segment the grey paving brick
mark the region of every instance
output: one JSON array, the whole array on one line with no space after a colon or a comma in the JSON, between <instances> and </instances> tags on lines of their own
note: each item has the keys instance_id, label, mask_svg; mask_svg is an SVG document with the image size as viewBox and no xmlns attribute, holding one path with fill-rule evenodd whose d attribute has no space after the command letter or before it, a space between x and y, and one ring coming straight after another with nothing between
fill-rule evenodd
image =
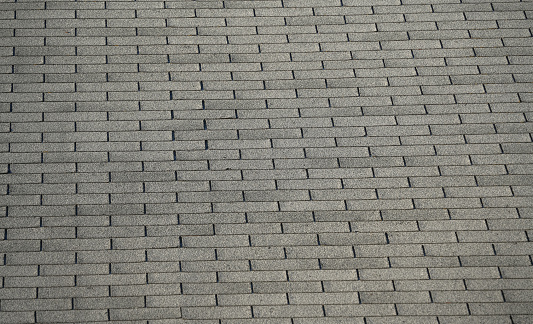
<instances>
[{"instance_id":1,"label":"grey paving brick","mask_svg":"<svg viewBox=\"0 0 533 324\"><path fill-rule=\"evenodd\" d=\"M350 247L346 246L308 246L304 247L288 247L286 250L288 258L340 258L344 257L353 256L353 253Z\"/></svg>"},{"instance_id":2,"label":"grey paving brick","mask_svg":"<svg viewBox=\"0 0 533 324\"><path fill-rule=\"evenodd\" d=\"M267 269L278 270L301 270L310 269L315 270L319 269L319 264L318 260L306 259L285 259L281 260L252 260L251 262L253 270L259 271ZM277 282L273 284L277 284L281 282Z\"/></svg>"},{"instance_id":3,"label":"grey paving brick","mask_svg":"<svg viewBox=\"0 0 533 324\"><path fill-rule=\"evenodd\" d=\"M276 306L258 306L254 307L254 315L260 317L268 317L272 318L283 317L301 317L305 315L321 316L323 313L322 307L315 305L296 305Z\"/></svg>"},{"instance_id":4,"label":"grey paving brick","mask_svg":"<svg viewBox=\"0 0 533 324\"><path fill-rule=\"evenodd\" d=\"M259 305L283 305L287 303L287 299L285 294L244 294L240 295L217 295L219 305L223 306L246 305Z\"/></svg>"},{"instance_id":5,"label":"grey paving brick","mask_svg":"<svg viewBox=\"0 0 533 324\"><path fill-rule=\"evenodd\" d=\"M445 191L447 197L493 197L512 196L513 194L510 187L505 187L478 187L472 188L466 187L462 187L446 188Z\"/></svg>"},{"instance_id":6,"label":"grey paving brick","mask_svg":"<svg viewBox=\"0 0 533 324\"><path fill-rule=\"evenodd\" d=\"M501 266L516 267L527 266L527 256L503 255L505 256L467 256L461 257L461 263L465 266L492 266L497 265Z\"/></svg>"},{"instance_id":7,"label":"grey paving brick","mask_svg":"<svg viewBox=\"0 0 533 324\"><path fill-rule=\"evenodd\" d=\"M392 232L388 234L388 238L391 243L406 243L410 242L423 243L431 243L454 242L457 240L455 236L452 232L427 232L423 233L415 232Z\"/></svg>"},{"instance_id":8,"label":"grey paving brick","mask_svg":"<svg viewBox=\"0 0 533 324\"><path fill-rule=\"evenodd\" d=\"M96 287L43 287L39 289L39 297L44 299L53 298L75 298L79 296L89 297L104 297L108 296L108 287L102 286Z\"/></svg>"},{"instance_id":9,"label":"grey paving brick","mask_svg":"<svg viewBox=\"0 0 533 324\"><path fill-rule=\"evenodd\" d=\"M529 315L513 315L511 316L513 320L514 321L518 323L526 323L531 320L531 316Z\"/></svg>"},{"instance_id":10,"label":"grey paving brick","mask_svg":"<svg viewBox=\"0 0 533 324\"><path fill-rule=\"evenodd\" d=\"M136 319L140 320L143 319L145 320L149 318L152 319L166 319L177 318L181 317L181 308L139 308L137 309L109 309L109 318L112 320L119 320Z\"/></svg>"},{"instance_id":11,"label":"grey paving brick","mask_svg":"<svg viewBox=\"0 0 533 324\"><path fill-rule=\"evenodd\" d=\"M421 246L417 244L412 244L400 246L401 245L369 245L354 247L355 255L360 257L371 256L369 255L378 256L422 256L421 250Z\"/></svg>"},{"instance_id":12,"label":"grey paving brick","mask_svg":"<svg viewBox=\"0 0 533 324\"><path fill-rule=\"evenodd\" d=\"M516 241L513 245L513 243L498 243L498 244L494 246L497 248L496 251L499 255L527 255L523 252L528 250L526 249L530 248L530 246L529 242L520 242L516 243Z\"/></svg>"},{"instance_id":13,"label":"grey paving brick","mask_svg":"<svg viewBox=\"0 0 533 324\"><path fill-rule=\"evenodd\" d=\"M330 148L307 148L305 151L307 157L314 158L325 158L330 156L351 158L349 157L364 157L368 156L368 151L366 148L358 147L334 147Z\"/></svg>"},{"instance_id":14,"label":"grey paving brick","mask_svg":"<svg viewBox=\"0 0 533 324\"><path fill-rule=\"evenodd\" d=\"M249 283L230 283L232 284L224 283L202 283L200 284L188 284L184 285L183 290L185 294L190 294L195 292L196 295L201 294L216 294L220 293L223 294L227 294L250 293L251 292Z\"/></svg>"},{"instance_id":15,"label":"grey paving brick","mask_svg":"<svg viewBox=\"0 0 533 324\"><path fill-rule=\"evenodd\" d=\"M1 270L3 276L9 276L15 274L21 276L27 275L25 276L35 276L38 274L37 270L38 270L36 266L30 266L2 266ZM33 296L33 293L31 289L15 289L11 292L13 292L17 295L26 296ZM6 289L6 296L9 296L10 291Z\"/></svg>"},{"instance_id":16,"label":"grey paving brick","mask_svg":"<svg viewBox=\"0 0 533 324\"><path fill-rule=\"evenodd\" d=\"M321 292L322 290L321 285L319 281L300 281L296 282L290 281L292 282L258 282L254 284L254 292L261 293L267 293L292 292Z\"/></svg>"},{"instance_id":17,"label":"grey paving brick","mask_svg":"<svg viewBox=\"0 0 533 324\"><path fill-rule=\"evenodd\" d=\"M399 221L404 220L418 220L433 219L431 220L440 219L449 219L448 211L444 210L425 210L421 209L403 210L386 210L380 211L381 217L385 220L389 220L393 221L395 220Z\"/></svg>"},{"instance_id":18,"label":"grey paving brick","mask_svg":"<svg viewBox=\"0 0 533 324\"><path fill-rule=\"evenodd\" d=\"M59 323L66 322L75 321L80 318L83 318L87 320L98 321L103 321L107 319L107 310L66 310L62 311L58 310L50 311L52 310L42 311L38 311L35 313L37 321L44 322L55 322Z\"/></svg>"},{"instance_id":19,"label":"grey paving brick","mask_svg":"<svg viewBox=\"0 0 533 324\"><path fill-rule=\"evenodd\" d=\"M355 268L359 269L368 268L383 268L388 267L388 263L386 258L365 258L363 259L331 259L321 260L321 265L323 269L333 270L346 269L350 270Z\"/></svg>"},{"instance_id":20,"label":"grey paving brick","mask_svg":"<svg viewBox=\"0 0 533 324\"><path fill-rule=\"evenodd\" d=\"M417 317L409 316L385 316L381 317L369 317L368 323L385 323L389 322L394 323L400 323L403 321L411 321L414 323L438 323L438 322L437 316L415 316ZM440 315L438 318L440 319L441 317Z\"/></svg>"},{"instance_id":21,"label":"grey paving brick","mask_svg":"<svg viewBox=\"0 0 533 324\"><path fill-rule=\"evenodd\" d=\"M488 244L464 243L444 243L440 244L433 244L425 246L426 255L443 256L466 255L492 255L493 251Z\"/></svg>"},{"instance_id":22,"label":"grey paving brick","mask_svg":"<svg viewBox=\"0 0 533 324\"><path fill-rule=\"evenodd\" d=\"M422 308L415 304L398 304L398 313L401 315L463 315L467 315L468 311L466 303L440 304L434 303L436 304L427 304Z\"/></svg>"},{"instance_id":23,"label":"grey paving brick","mask_svg":"<svg viewBox=\"0 0 533 324\"><path fill-rule=\"evenodd\" d=\"M436 135L470 135L493 134L496 132L493 124L462 124L460 125L431 125L430 128L432 133Z\"/></svg>"},{"instance_id":24,"label":"grey paving brick","mask_svg":"<svg viewBox=\"0 0 533 324\"><path fill-rule=\"evenodd\" d=\"M456 166L461 165L470 165L470 159L465 155L459 155L455 156L404 156L406 166L424 166L422 165L428 166L435 165L439 166L454 165Z\"/></svg>"},{"instance_id":25,"label":"grey paving brick","mask_svg":"<svg viewBox=\"0 0 533 324\"><path fill-rule=\"evenodd\" d=\"M487 314L506 314L510 313L517 314L528 314L527 308L531 306L531 302L525 302L521 303L472 303L472 313L476 315Z\"/></svg>"},{"instance_id":26,"label":"grey paving brick","mask_svg":"<svg viewBox=\"0 0 533 324\"><path fill-rule=\"evenodd\" d=\"M460 291L465 289L465 286L462 280L458 279L444 280L439 279L423 280L409 280L411 279L404 280L400 279L395 281L395 286L398 291L418 291L422 290L441 291Z\"/></svg>"},{"instance_id":27,"label":"grey paving brick","mask_svg":"<svg viewBox=\"0 0 533 324\"><path fill-rule=\"evenodd\" d=\"M79 309L100 309L107 308L112 309L119 308L123 308L127 305L134 305L137 307L141 307L145 304L143 298L139 297L108 297L106 298L77 298L73 300L74 308Z\"/></svg>"},{"instance_id":28,"label":"grey paving brick","mask_svg":"<svg viewBox=\"0 0 533 324\"><path fill-rule=\"evenodd\" d=\"M454 257L426 257L390 257L389 259L392 266L396 268L424 267L454 267L459 266L459 262L458 258Z\"/></svg>"},{"instance_id":29,"label":"grey paving brick","mask_svg":"<svg viewBox=\"0 0 533 324\"><path fill-rule=\"evenodd\" d=\"M392 281L382 281L360 280L354 281L324 281L324 290L327 292L338 292L361 291L394 291Z\"/></svg>"},{"instance_id":30,"label":"grey paving brick","mask_svg":"<svg viewBox=\"0 0 533 324\"><path fill-rule=\"evenodd\" d=\"M5 284L5 288L26 288L49 287L57 287L74 286L74 276L56 276L47 278L45 277L16 277L6 277Z\"/></svg>"},{"instance_id":31,"label":"grey paving brick","mask_svg":"<svg viewBox=\"0 0 533 324\"><path fill-rule=\"evenodd\" d=\"M444 228L448 229L463 230L487 230L485 222L478 220L456 220L440 221L436 220L434 221L422 221L418 224L421 230L438 230Z\"/></svg>"},{"instance_id":32,"label":"grey paving brick","mask_svg":"<svg viewBox=\"0 0 533 324\"><path fill-rule=\"evenodd\" d=\"M283 281L287 281L286 271L257 271L236 272L232 271L230 272L220 272L219 277L221 282L255 282L266 281L270 282Z\"/></svg>"},{"instance_id":33,"label":"grey paving brick","mask_svg":"<svg viewBox=\"0 0 533 324\"><path fill-rule=\"evenodd\" d=\"M511 323L511 319L510 316L503 315L499 316L475 316L469 315L467 316L439 316L439 319L445 323L453 323L451 322L459 323L463 323L466 321L474 323L480 323L484 322L493 323Z\"/></svg>"},{"instance_id":34,"label":"grey paving brick","mask_svg":"<svg viewBox=\"0 0 533 324\"><path fill-rule=\"evenodd\" d=\"M45 265L40 266L41 274L45 276L51 276L60 275L64 276L71 275L105 275L109 273L109 266L106 264L56 264ZM58 289L62 289L64 288L68 290L67 286L60 288L50 290L52 292ZM45 298L55 298L52 294Z\"/></svg>"},{"instance_id":35,"label":"grey paving brick","mask_svg":"<svg viewBox=\"0 0 533 324\"><path fill-rule=\"evenodd\" d=\"M250 318L248 319L226 319L222 320L222 323L227 324L240 324L248 322L251 323L269 324L270 323L282 323L284 324L292 322L290 318L277 318L273 319L269 318Z\"/></svg>"},{"instance_id":36,"label":"grey paving brick","mask_svg":"<svg viewBox=\"0 0 533 324\"><path fill-rule=\"evenodd\" d=\"M361 299L361 303L366 304L370 304L395 303L400 304L409 302L418 303L429 303L430 299L429 293L421 292L360 292Z\"/></svg>"},{"instance_id":37,"label":"grey paving brick","mask_svg":"<svg viewBox=\"0 0 533 324\"><path fill-rule=\"evenodd\" d=\"M348 179L343 179L342 182L346 188L374 188L372 189L381 188L402 188L409 187L409 185L407 177L395 178L388 178L384 177L382 178L370 178ZM406 201L402 201L402 206L410 206ZM382 201L380 201L384 204L388 204ZM369 204L369 201L364 202ZM379 204L380 202L376 202L374 203Z\"/></svg>"},{"instance_id":38,"label":"grey paving brick","mask_svg":"<svg viewBox=\"0 0 533 324\"><path fill-rule=\"evenodd\" d=\"M188 306L211 306L215 304L214 296L202 296L199 298L196 296L184 296L178 299L169 298L169 296L150 296L150 299L147 298L147 305L150 304L150 307L165 307ZM177 297L176 295L171 297Z\"/></svg>"},{"instance_id":39,"label":"grey paving brick","mask_svg":"<svg viewBox=\"0 0 533 324\"><path fill-rule=\"evenodd\" d=\"M390 304L372 305L363 304L359 305L326 305L325 308L327 316L348 316L352 317L361 316L364 314L368 316L380 316L395 315L394 306Z\"/></svg>"},{"instance_id":40,"label":"grey paving brick","mask_svg":"<svg viewBox=\"0 0 533 324\"><path fill-rule=\"evenodd\" d=\"M322 234L322 232L319 236L320 244L325 245L341 245L350 244L354 245L365 244L385 244L386 240L384 235L380 233L326 233Z\"/></svg>"},{"instance_id":41,"label":"grey paving brick","mask_svg":"<svg viewBox=\"0 0 533 324\"><path fill-rule=\"evenodd\" d=\"M519 279L527 277L529 274L529 268L519 267L502 267L502 277L504 278Z\"/></svg>"}]
</instances>

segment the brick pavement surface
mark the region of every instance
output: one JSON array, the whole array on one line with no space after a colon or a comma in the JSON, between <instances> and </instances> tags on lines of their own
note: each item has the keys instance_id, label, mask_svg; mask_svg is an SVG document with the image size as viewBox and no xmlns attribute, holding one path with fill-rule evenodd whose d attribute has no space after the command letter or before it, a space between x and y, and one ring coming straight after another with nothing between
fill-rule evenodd
<instances>
[{"instance_id":1,"label":"brick pavement surface","mask_svg":"<svg viewBox=\"0 0 533 324\"><path fill-rule=\"evenodd\" d=\"M119 323L152 324L188 323L223 324L254 323L304 324L311 323L533 323L533 139L533 2L509 0L243 0L59 1L3 0L0 11L0 323Z\"/></svg>"}]
</instances>

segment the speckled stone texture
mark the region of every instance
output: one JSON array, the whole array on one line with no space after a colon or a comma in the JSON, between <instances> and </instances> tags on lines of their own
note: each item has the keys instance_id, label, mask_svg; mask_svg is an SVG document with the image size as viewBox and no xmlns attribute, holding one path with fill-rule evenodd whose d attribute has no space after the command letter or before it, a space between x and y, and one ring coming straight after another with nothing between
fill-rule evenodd
<instances>
[{"instance_id":1,"label":"speckled stone texture","mask_svg":"<svg viewBox=\"0 0 533 324\"><path fill-rule=\"evenodd\" d=\"M0 323L267 324L385 324L404 323L443 324L533 324L533 37L533 2L506 0L246 0L55 1L1 0L0 17Z\"/></svg>"}]
</instances>

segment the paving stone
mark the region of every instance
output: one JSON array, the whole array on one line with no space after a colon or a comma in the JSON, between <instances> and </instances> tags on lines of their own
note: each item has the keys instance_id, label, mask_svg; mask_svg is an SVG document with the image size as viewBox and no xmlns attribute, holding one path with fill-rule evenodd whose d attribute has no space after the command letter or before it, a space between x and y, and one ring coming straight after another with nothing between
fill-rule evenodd
<instances>
[{"instance_id":1,"label":"paving stone","mask_svg":"<svg viewBox=\"0 0 533 324\"><path fill-rule=\"evenodd\" d=\"M86 320L99 321L103 321L107 320L107 310L63 310L65 311L57 310L45 310L34 313L37 317L37 322L59 322L57 323L75 321L80 318L85 318Z\"/></svg>"},{"instance_id":2,"label":"paving stone","mask_svg":"<svg viewBox=\"0 0 533 324\"><path fill-rule=\"evenodd\" d=\"M360 292L361 299L361 303L366 304L391 304L389 303L402 304L407 302L418 303L429 303L430 299L429 293L421 292Z\"/></svg>"},{"instance_id":3,"label":"paving stone","mask_svg":"<svg viewBox=\"0 0 533 324\"><path fill-rule=\"evenodd\" d=\"M289 302L292 304L314 304L349 303L355 303L359 300L357 294L351 293L322 293L318 294L306 293L294 293L289 295Z\"/></svg>"},{"instance_id":4,"label":"paving stone","mask_svg":"<svg viewBox=\"0 0 533 324\"><path fill-rule=\"evenodd\" d=\"M445 323L463 323L467 322L476 323L481 323L485 322L490 323L512 323L510 316L503 315L499 316L475 316L469 315L467 316L439 316L439 320Z\"/></svg>"},{"instance_id":5,"label":"paving stone","mask_svg":"<svg viewBox=\"0 0 533 324\"><path fill-rule=\"evenodd\" d=\"M465 266L489 266L498 265L511 267L515 267L526 266L528 262L528 257L524 256L517 256L511 255L513 256L468 256L460 257L461 263Z\"/></svg>"},{"instance_id":6,"label":"paving stone","mask_svg":"<svg viewBox=\"0 0 533 324\"><path fill-rule=\"evenodd\" d=\"M467 315L468 313L467 307L466 303L442 304L428 304L422 308L416 304L398 304L398 313L401 315L459 315Z\"/></svg>"},{"instance_id":7,"label":"paving stone","mask_svg":"<svg viewBox=\"0 0 533 324\"><path fill-rule=\"evenodd\" d=\"M388 267L388 263L386 258L367 258L361 259L331 259L321 260L322 269L331 270L336 270L343 269L347 270L369 268L384 268Z\"/></svg>"},{"instance_id":8,"label":"paving stone","mask_svg":"<svg viewBox=\"0 0 533 324\"><path fill-rule=\"evenodd\" d=\"M334 317L337 316L348 316L353 317L365 315L368 316L379 316L396 315L393 304L382 304L372 305L362 304L360 305L355 305L351 306L345 305L329 305L325 306L326 315Z\"/></svg>"},{"instance_id":9,"label":"paving stone","mask_svg":"<svg viewBox=\"0 0 533 324\"><path fill-rule=\"evenodd\" d=\"M414 266L419 267L453 267L459 265L459 260L454 257L429 257L390 257L390 264L397 268L409 268Z\"/></svg>"},{"instance_id":10,"label":"paving stone","mask_svg":"<svg viewBox=\"0 0 533 324\"><path fill-rule=\"evenodd\" d=\"M384 316L380 317L369 317L367 321L369 323L402 323L402 321L411 321L414 323L438 323L438 319L442 318L441 317L440 315L437 319L437 316L415 316L417 317L409 316Z\"/></svg>"}]
</instances>

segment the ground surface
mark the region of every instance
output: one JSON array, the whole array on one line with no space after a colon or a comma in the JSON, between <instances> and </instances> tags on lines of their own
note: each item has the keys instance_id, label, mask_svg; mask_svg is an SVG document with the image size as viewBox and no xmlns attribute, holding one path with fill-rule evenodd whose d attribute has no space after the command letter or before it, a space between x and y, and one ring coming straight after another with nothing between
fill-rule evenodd
<instances>
[{"instance_id":1,"label":"ground surface","mask_svg":"<svg viewBox=\"0 0 533 324\"><path fill-rule=\"evenodd\" d=\"M277 323L282 324L335 323L533 323L533 143L533 69L533 2L464 0L78 1L1 1L0 5L0 253L0 323L71 323L94 322L167 324L172 323Z\"/></svg>"}]
</instances>

